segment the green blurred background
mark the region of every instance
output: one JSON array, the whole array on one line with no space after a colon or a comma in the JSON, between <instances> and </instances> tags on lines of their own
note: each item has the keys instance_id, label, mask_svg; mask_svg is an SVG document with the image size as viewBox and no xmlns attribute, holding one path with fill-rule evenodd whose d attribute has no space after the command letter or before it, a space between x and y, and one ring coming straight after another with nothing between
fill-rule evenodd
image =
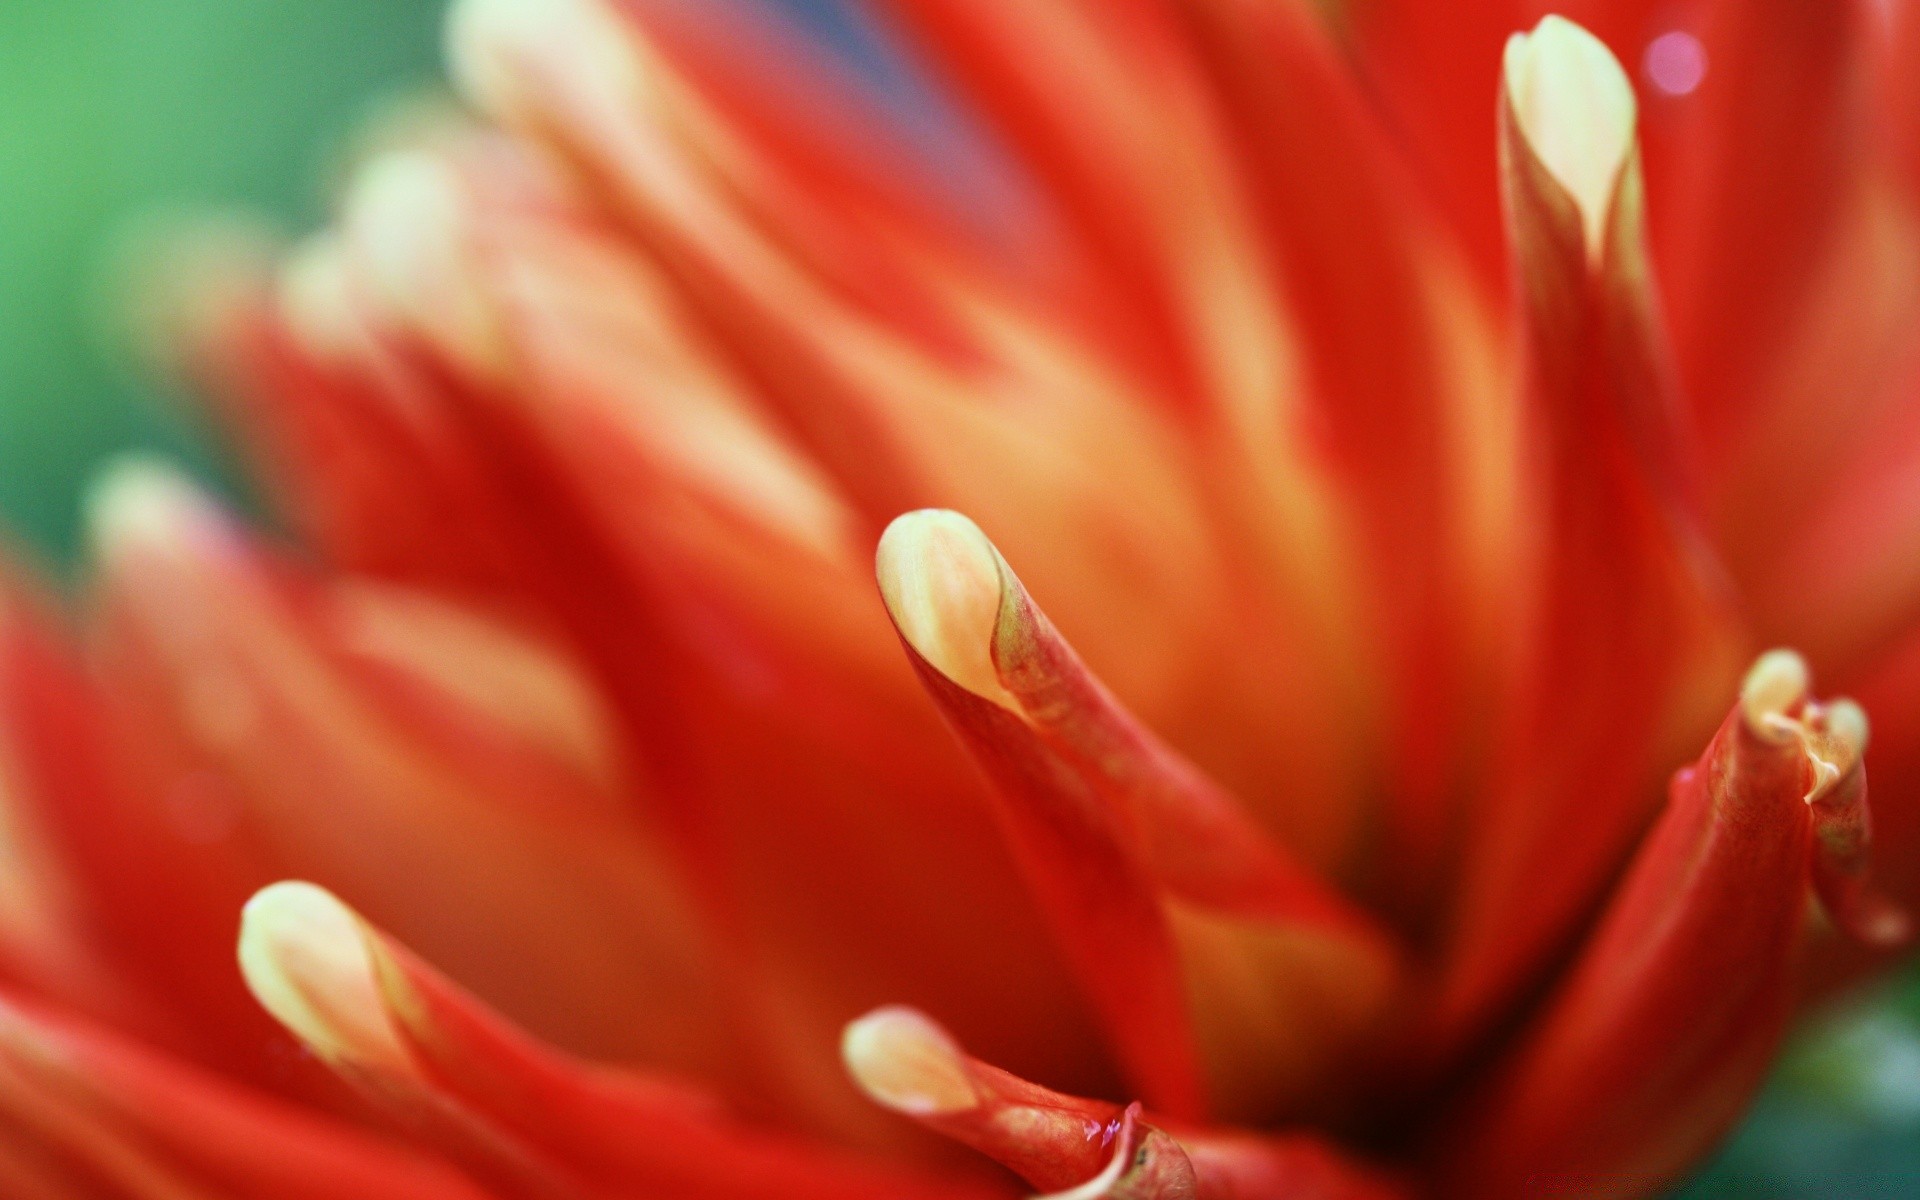
<instances>
[{"instance_id":1,"label":"green blurred background","mask_svg":"<svg viewBox=\"0 0 1920 1200\"><path fill-rule=\"evenodd\" d=\"M55 561L72 557L78 500L87 478L103 458L133 448L155 448L186 459L211 478L222 470L190 416L142 380L102 326L103 271L118 230L151 211L250 209L293 231L318 221L330 154L377 99L435 78L441 0L0 0L0 520ZM1825 1019L1790 1052L1755 1115L1687 1195L1695 1197L1899 1197L1920 1195L1920 988L1910 978ZM785 0L822 15L832 0Z\"/></svg>"},{"instance_id":2,"label":"green blurred background","mask_svg":"<svg viewBox=\"0 0 1920 1200\"><path fill-rule=\"evenodd\" d=\"M100 318L105 261L120 229L145 212L205 207L257 209L291 228L315 221L327 158L374 96L433 78L441 0L0 0L0 517L37 544L65 554L74 542L76 495L100 459L127 448L159 446L209 467L184 414L157 400L111 343Z\"/></svg>"}]
</instances>

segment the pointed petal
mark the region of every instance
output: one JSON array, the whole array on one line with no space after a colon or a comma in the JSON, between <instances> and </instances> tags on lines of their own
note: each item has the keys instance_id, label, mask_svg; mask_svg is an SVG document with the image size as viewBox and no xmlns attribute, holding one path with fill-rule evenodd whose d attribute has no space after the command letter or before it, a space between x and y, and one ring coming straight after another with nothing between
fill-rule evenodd
<instances>
[{"instance_id":1,"label":"pointed petal","mask_svg":"<svg viewBox=\"0 0 1920 1200\"><path fill-rule=\"evenodd\" d=\"M1394 946L1376 925L1263 836L1233 800L1135 720L1081 663L976 525L956 513L929 510L903 516L891 525L877 552L881 590L911 660L947 719L999 790L1002 826L1133 1078L1163 1109L1191 1112L1199 1107L1191 1038L1206 1044L1215 1099L1233 1109L1269 1107L1339 1039L1343 1022L1366 1024L1393 976ZM1301 1045L1307 1009L1282 1017L1288 992L1326 1020L1314 1052ZM1316 969L1341 973L1355 986L1344 997L1313 999ZM1256 952L1262 929L1298 935L1300 944ZM1217 957L1242 964L1237 982L1208 976L1206 962ZM1236 990L1250 993L1249 1012L1222 1001ZM1316 960L1322 952L1347 960L1344 969ZM1260 1045L1260 1067L1244 1061ZM1248 1077L1270 1076L1247 1093Z\"/></svg>"},{"instance_id":2,"label":"pointed petal","mask_svg":"<svg viewBox=\"0 0 1920 1200\"><path fill-rule=\"evenodd\" d=\"M871 1100L992 1157L1056 1200L1127 1197L1136 1200L1231 1200L1236 1197L1315 1197L1387 1200L1400 1192L1382 1177L1346 1161L1311 1136L1258 1137L1217 1130L1185 1131L1148 1120L1139 1104L1124 1106L1054 1093L968 1056L943 1028L913 1009L882 1008L847 1026L842 1051L851 1074Z\"/></svg>"},{"instance_id":3,"label":"pointed petal","mask_svg":"<svg viewBox=\"0 0 1920 1200\"><path fill-rule=\"evenodd\" d=\"M1722 669L1711 656L1720 628L1703 549L1688 514L1686 454L1666 378L1645 256L1633 93L1621 68L1602 44L1571 22L1553 16L1508 43L1502 126L1506 183L1528 357L1527 399L1535 459L1532 590L1494 778L1468 858L1448 975L1437 1010L1441 1044L1470 1031L1532 974L1596 897L1650 812L1648 760L1667 721L1690 719L1678 683Z\"/></svg>"},{"instance_id":4,"label":"pointed petal","mask_svg":"<svg viewBox=\"0 0 1920 1200\"><path fill-rule=\"evenodd\" d=\"M1906 917L1866 891L1865 717L1851 701L1816 702L1809 696L1806 664L1790 651L1772 651L1751 668L1735 708L1696 764L1676 774L1667 809L1648 836L1567 982L1484 1105L1450 1143L1460 1195L1521 1195L1542 1176L1630 1180L1636 1190L1674 1177L1713 1143L1739 1115L1773 1057L1793 1004L1810 892L1820 896L1834 922L1856 937L1883 947L1907 936Z\"/></svg>"},{"instance_id":5,"label":"pointed petal","mask_svg":"<svg viewBox=\"0 0 1920 1200\"><path fill-rule=\"evenodd\" d=\"M243 918L238 957L249 985L265 1008L380 1109L456 1157L481 1179L511 1195L538 1196L599 1189L664 1197L956 1197L976 1194L966 1187L932 1184L749 1131L718 1116L711 1103L673 1085L568 1059L514 1028L311 883L283 883L267 888L249 902Z\"/></svg>"}]
</instances>

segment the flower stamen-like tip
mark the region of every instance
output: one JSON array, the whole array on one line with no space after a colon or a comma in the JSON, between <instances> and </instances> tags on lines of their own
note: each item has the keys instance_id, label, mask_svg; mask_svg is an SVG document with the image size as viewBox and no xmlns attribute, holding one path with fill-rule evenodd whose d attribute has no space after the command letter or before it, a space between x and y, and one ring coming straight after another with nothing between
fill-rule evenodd
<instances>
[{"instance_id":1,"label":"flower stamen-like tip","mask_svg":"<svg viewBox=\"0 0 1920 1200\"><path fill-rule=\"evenodd\" d=\"M981 1100L970 1078L963 1052L943 1028L913 1008L894 1006L878 1009L848 1025L842 1039L842 1057L853 1079L867 1096L888 1109L912 1116L936 1116L968 1111L978 1106Z\"/></svg>"},{"instance_id":2,"label":"flower stamen-like tip","mask_svg":"<svg viewBox=\"0 0 1920 1200\"><path fill-rule=\"evenodd\" d=\"M1748 730L1761 740L1780 747L1798 743L1814 773L1805 799L1811 802L1828 792L1860 764L1869 739L1869 723L1863 708L1846 697L1822 703L1810 699L1810 674L1804 659L1793 650L1777 649L1763 654L1749 671L1741 691L1741 714Z\"/></svg>"},{"instance_id":3,"label":"flower stamen-like tip","mask_svg":"<svg viewBox=\"0 0 1920 1200\"><path fill-rule=\"evenodd\" d=\"M1605 44L1582 27L1554 14L1542 19L1531 32L1511 35L1504 51L1504 73L1507 98L1522 133L1534 154L1580 208L1589 254L1598 254L1622 170L1634 146L1638 106L1628 75Z\"/></svg>"},{"instance_id":4,"label":"flower stamen-like tip","mask_svg":"<svg viewBox=\"0 0 1920 1200\"><path fill-rule=\"evenodd\" d=\"M366 929L355 913L326 890L306 882L281 882L261 890L244 906L238 953L240 967L249 990L268 1012L323 1059L371 1067L400 1065L408 1059L391 1019Z\"/></svg>"},{"instance_id":5,"label":"flower stamen-like tip","mask_svg":"<svg viewBox=\"0 0 1920 1200\"><path fill-rule=\"evenodd\" d=\"M1006 584L1000 557L989 539L969 518L951 511L930 509L907 513L893 521L882 536L876 555L876 572L883 599L900 634L926 662L961 687L1009 707L1015 707L999 680L990 657Z\"/></svg>"}]
</instances>

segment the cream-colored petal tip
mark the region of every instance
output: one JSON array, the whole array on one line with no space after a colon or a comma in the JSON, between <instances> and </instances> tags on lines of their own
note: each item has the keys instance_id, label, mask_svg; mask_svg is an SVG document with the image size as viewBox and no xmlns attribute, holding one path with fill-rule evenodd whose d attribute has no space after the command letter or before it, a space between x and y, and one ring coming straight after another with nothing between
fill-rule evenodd
<instances>
[{"instance_id":1,"label":"cream-colored petal tip","mask_svg":"<svg viewBox=\"0 0 1920 1200\"><path fill-rule=\"evenodd\" d=\"M392 151L369 160L355 176L346 200L346 221L353 250L383 298L415 316L423 307L446 297L461 240L469 226L469 205L460 180L451 165L427 151Z\"/></svg>"},{"instance_id":2,"label":"cream-colored petal tip","mask_svg":"<svg viewBox=\"0 0 1920 1200\"><path fill-rule=\"evenodd\" d=\"M1544 17L1531 33L1514 33L1505 47L1504 70L1507 97L1524 137L1540 160L1580 208L1590 249L1599 246L1620 173L1634 145L1638 105L1628 75L1604 43L1580 26L1557 15Z\"/></svg>"},{"instance_id":3,"label":"cream-colored petal tip","mask_svg":"<svg viewBox=\"0 0 1920 1200\"><path fill-rule=\"evenodd\" d=\"M1856 702L1847 698L1837 698L1826 706L1825 723L1828 736L1851 754L1855 762L1864 754L1870 738L1870 724L1865 710Z\"/></svg>"},{"instance_id":4,"label":"cream-colored petal tip","mask_svg":"<svg viewBox=\"0 0 1920 1200\"><path fill-rule=\"evenodd\" d=\"M86 521L95 555L108 564L124 554L173 550L197 531L217 529L219 520L215 506L183 473L160 459L135 454L112 463L93 482L85 502Z\"/></svg>"},{"instance_id":5,"label":"cream-colored petal tip","mask_svg":"<svg viewBox=\"0 0 1920 1200\"><path fill-rule=\"evenodd\" d=\"M978 1105L978 1097L969 1078L963 1054L948 1034L936 1023L911 1008L887 1006L853 1022L843 1032L842 1057L856 1084L875 1102L895 1111L918 1117L963 1112Z\"/></svg>"},{"instance_id":6,"label":"cream-colored petal tip","mask_svg":"<svg viewBox=\"0 0 1920 1200\"><path fill-rule=\"evenodd\" d=\"M616 85L631 84L635 62L622 41L628 35L617 14L600 0L456 0L448 12L444 38L445 54L454 80L468 99L499 116L537 104L536 88L555 88L609 80Z\"/></svg>"},{"instance_id":7,"label":"cream-colored petal tip","mask_svg":"<svg viewBox=\"0 0 1920 1200\"><path fill-rule=\"evenodd\" d=\"M948 510L913 511L895 519L883 534L876 555L876 574L884 601L900 633L925 660L955 682L978 694L997 698L1003 693L991 661L992 639L1000 616L1004 582L1000 557L987 536L967 517Z\"/></svg>"},{"instance_id":8,"label":"cream-colored petal tip","mask_svg":"<svg viewBox=\"0 0 1920 1200\"><path fill-rule=\"evenodd\" d=\"M371 1064L398 1060L402 1053L389 1018L367 934L358 917L331 893L311 883L282 881L258 892L243 908L238 958L247 986L266 1010L323 1058Z\"/></svg>"},{"instance_id":9,"label":"cream-colored petal tip","mask_svg":"<svg viewBox=\"0 0 1920 1200\"><path fill-rule=\"evenodd\" d=\"M1783 743L1796 737L1797 722L1789 720L1788 714L1806 699L1810 685L1810 674L1805 660L1796 652L1789 649L1775 649L1762 654L1749 670L1741 688L1740 701L1743 718L1747 726L1755 735L1772 742Z\"/></svg>"}]
</instances>

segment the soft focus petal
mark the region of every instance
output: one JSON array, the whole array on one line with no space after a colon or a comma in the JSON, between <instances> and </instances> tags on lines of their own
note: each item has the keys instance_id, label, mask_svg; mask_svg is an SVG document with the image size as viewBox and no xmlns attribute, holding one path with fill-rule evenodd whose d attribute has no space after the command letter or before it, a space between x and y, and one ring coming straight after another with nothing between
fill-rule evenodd
<instances>
[{"instance_id":1,"label":"soft focus petal","mask_svg":"<svg viewBox=\"0 0 1920 1200\"><path fill-rule=\"evenodd\" d=\"M134 466L113 479L100 500L101 656L125 708L121 741L145 793L186 797L201 843L240 859L245 889L292 870L333 880L448 960L456 970L559 1041L605 1053L647 1053L690 1067L714 1061L714 982L698 926L654 838L607 791L603 721L563 661L483 619L396 592L312 584L276 563L178 478ZM208 980L231 978L206 966Z\"/></svg>"},{"instance_id":2,"label":"soft focus petal","mask_svg":"<svg viewBox=\"0 0 1920 1200\"><path fill-rule=\"evenodd\" d=\"M9 996L0 996L0 1144L22 1143L39 1166L16 1175L1 1152L0 1165L9 1196L121 1196L143 1200L177 1200L203 1196L344 1200L375 1196L397 1200L482 1200L483 1193L449 1168L340 1123L241 1090L230 1083L111 1034Z\"/></svg>"},{"instance_id":3,"label":"soft focus petal","mask_svg":"<svg viewBox=\"0 0 1920 1200\"><path fill-rule=\"evenodd\" d=\"M1683 238L1668 276L1680 371L1706 441L1716 449L1744 431L1767 396L1766 375L1809 291L1819 258L1829 247L1857 184L1861 158L1862 52L1868 15L1862 3L1735 2L1710 3L1698 36L1710 66L1697 94L1674 218Z\"/></svg>"}]
</instances>

